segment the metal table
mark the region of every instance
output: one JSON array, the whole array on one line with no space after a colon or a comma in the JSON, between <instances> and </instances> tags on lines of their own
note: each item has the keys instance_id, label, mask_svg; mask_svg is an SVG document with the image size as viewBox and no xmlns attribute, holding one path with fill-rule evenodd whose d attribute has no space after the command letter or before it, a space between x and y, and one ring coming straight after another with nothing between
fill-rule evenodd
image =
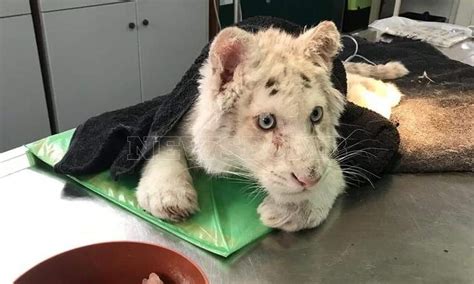
<instances>
[{"instance_id":1,"label":"metal table","mask_svg":"<svg viewBox=\"0 0 474 284\"><path fill-rule=\"evenodd\" d=\"M0 187L2 199L0 210L2 232L0 236L0 283L10 283L20 274L44 259L66 250L93 243L120 240L130 240L157 243L179 251L196 261L202 267L212 283L411 283L416 282L459 283L474 283L474 174L388 175L376 185L376 190L369 188L339 198L327 221L317 229L294 233L275 231L226 259L204 251L157 228L48 170L46 166L36 165L25 156L23 147L0 155Z\"/></svg>"}]
</instances>

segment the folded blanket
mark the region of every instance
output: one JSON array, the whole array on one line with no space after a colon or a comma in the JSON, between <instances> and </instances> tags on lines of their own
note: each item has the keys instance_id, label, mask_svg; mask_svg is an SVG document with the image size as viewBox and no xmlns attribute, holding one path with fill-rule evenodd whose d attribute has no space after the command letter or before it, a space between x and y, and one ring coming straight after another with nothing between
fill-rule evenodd
<instances>
[{"instance_id":1,"label":"folded blanket","mask_svg":"<svg viewBox=\"0 0 474 284\"><path fill-rule=\"evenodd\" d=\"M430 44L408 39L396 38L390 43L371 43L362 39L358 39L360 54L379 64L394 60L402 62L411 73L394 81L405 95L402 99L400 105L393 110L391 120L397 124L401 139L400 148L400 160L393 170L397 172L414 172L474 171L474 67L448 58ZM341 57L345 58L353 52L353 43L345 41L346 47Z\"/></svg>"},{"instance_id":2,"label":"folded blanket","mask_svg":"<svg viewBox=\"0 0 474 284\"><path fill-rule=\"evenodd\" d=\"M207 57L210 45L207 45L193 64L170 94L127 108L110 112L91 118L77 128L68 151L62 160L55 166L55 170L60 173L75 175L89 174L110 168L111 175L116 178L126 174L136 173L142 165L144 160L152 154L153 146L170 133L196 100L198 93L198 88L199 69ZM342 137L339 144L339 156L351 152L340 166L356 170L371 179L375 179L390 167L399 145L399 137L396 129L391 122L376 113L349 103L342 116L339 131ZM256 17L245 20L237 25L241 28L253 32L270 27L279 28L291 34L297 35L304 31L302 27L281 19L269 17ZM341 61L337 59L334 63L332 78L333 85L342 93L346 93L346 80L345 71ZM360 175L348 177L352 184L359 185L362 181Z\"/></svg>"}]
</instances>

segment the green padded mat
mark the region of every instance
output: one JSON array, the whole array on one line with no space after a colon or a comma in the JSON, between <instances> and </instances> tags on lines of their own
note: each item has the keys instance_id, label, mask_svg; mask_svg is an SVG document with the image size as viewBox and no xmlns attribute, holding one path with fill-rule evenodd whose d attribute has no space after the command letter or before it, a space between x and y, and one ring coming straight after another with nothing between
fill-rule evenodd
<instances>
[{"instance_id":1,"label":"green padded mat","mask_svg":"<svg viewBox=\"0 0 474 284\"><path fill-rule=\"evenodd\" d=\"M138 206L134 193L137 183L137 177L127 177L114 182L108 171L86 176L67 176L90 190L136 215L161 228L199 247L219 255L226 257L272 230L264 226L259 220L256 209L263 197L249 191L249 182L238 180L212 177L200 171L192 171L194 185L198 192L200 211L185 222L177 223L172 223L161 220L147 213ZM47 164L52 166L62 159L68 148L74 129L45 138L26 146L32 154Z\"/></svg>"}]
</instances>

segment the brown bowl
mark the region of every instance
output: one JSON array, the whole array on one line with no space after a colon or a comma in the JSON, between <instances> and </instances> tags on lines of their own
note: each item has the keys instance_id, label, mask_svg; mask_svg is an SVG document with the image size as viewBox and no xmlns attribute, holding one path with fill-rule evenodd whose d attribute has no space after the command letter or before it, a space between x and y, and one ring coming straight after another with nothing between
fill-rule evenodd
<instances>
[{"instance_id":1,"label":"brown bowl","mask_svg":"<svg viewBox=\"0 0 474 284\"><path fill-rule=\"evenodd\" d=\"M32 268L17 279L15 284L38 283L44 283L53 284L57 283L78 284L110 283L139 284L153 272L157 274L165 284L191 283L200 284L209 283L202 270L193 262L178 252L157 245L134 242L110 242L91 245L75 249L62 253L44 261Z\"/></svg>"}]
</instances>

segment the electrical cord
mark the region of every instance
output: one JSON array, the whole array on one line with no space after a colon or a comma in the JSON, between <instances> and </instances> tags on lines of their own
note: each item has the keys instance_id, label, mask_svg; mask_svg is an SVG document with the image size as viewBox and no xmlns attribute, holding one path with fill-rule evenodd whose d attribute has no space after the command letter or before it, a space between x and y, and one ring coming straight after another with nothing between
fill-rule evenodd
<instances>
[{"instance_id":1,"label":"electrical cord","mask_svg":"<svg viewBox=\"0 0 474 284\"><path fill-rule=\"evenodd\" d=\"M358 43L355 38L349 35L343 35L340 37L345 38L343 37L348 38L352 40L354 42L355 48L354 52L343 61L345 62L349 62L356 57L359 58L363 59L363 60L372 65L376 65L375 63L365 57L361 55L357 54L359 49L358 44Z\"/></svg>"}]
</instances>

